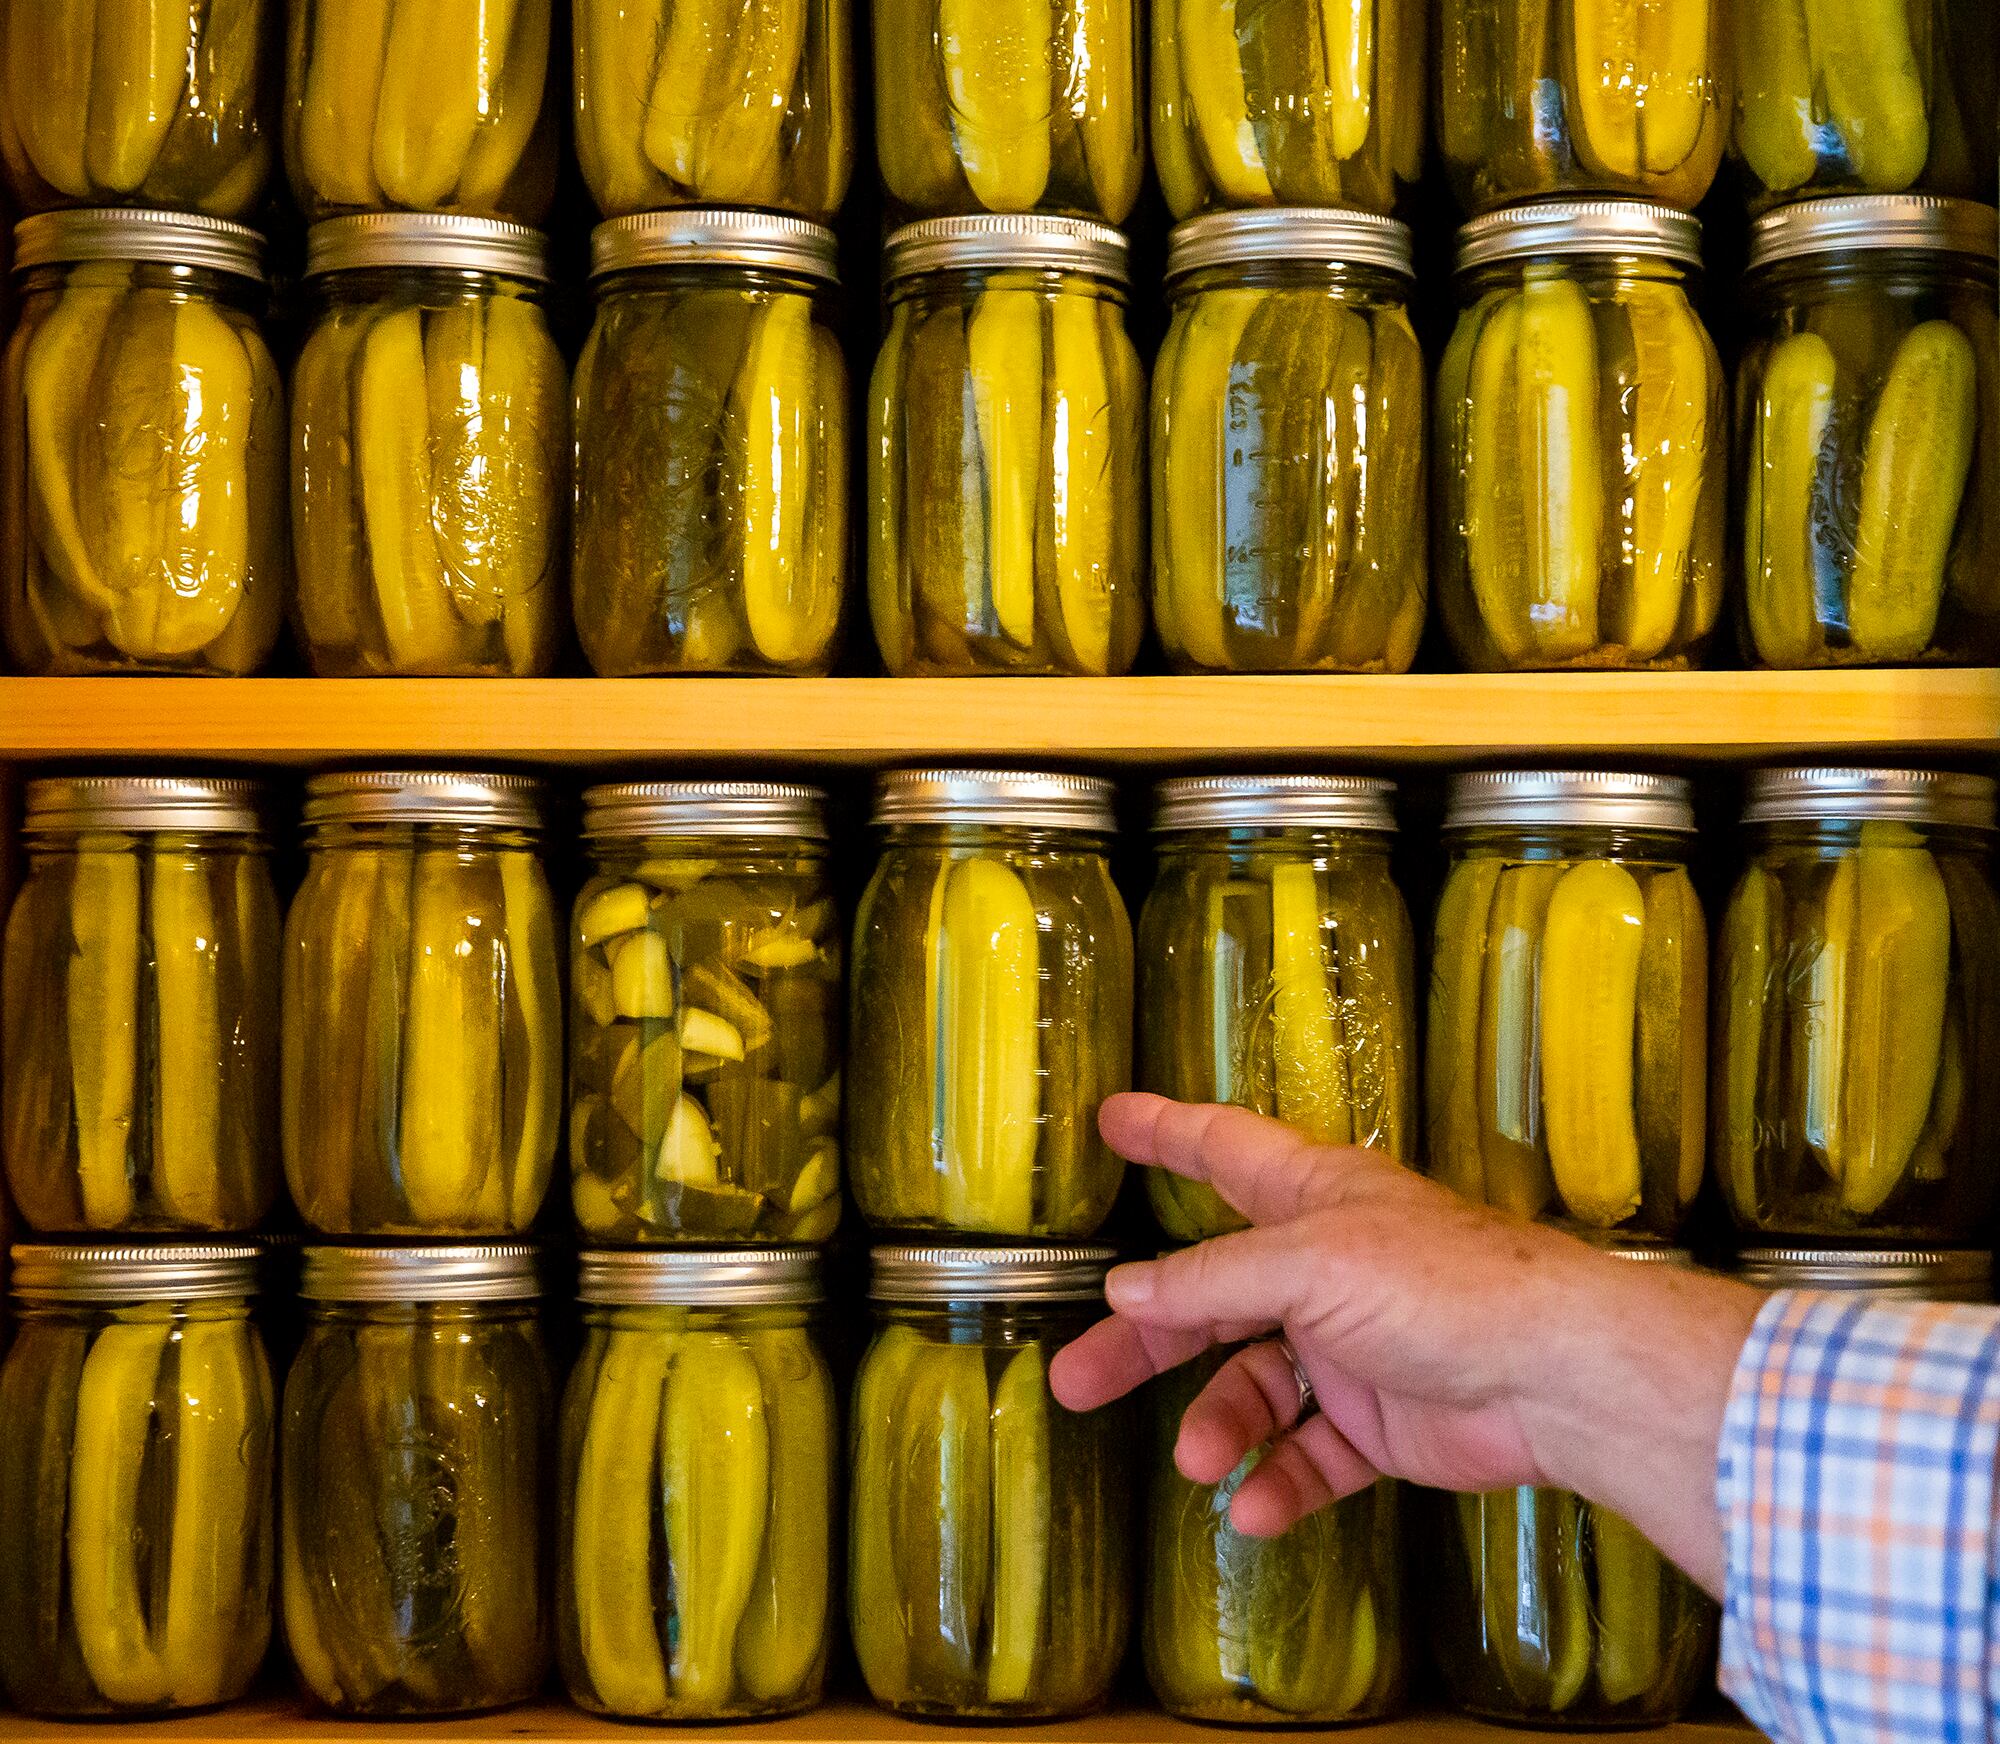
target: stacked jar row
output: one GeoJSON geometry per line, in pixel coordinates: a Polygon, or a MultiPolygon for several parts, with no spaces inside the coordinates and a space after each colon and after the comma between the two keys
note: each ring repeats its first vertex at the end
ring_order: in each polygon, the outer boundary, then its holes
{"type": "MultiPolygon", "coordinates": [[[[1685,782],[1609,774],[1463,775],[1452,783],[1431,964],[1420,1143],[1416,941],[1388,859],[1394,823],[1387,783],[1338,777],[1184,777],[1158,792],[1159,866],[1137,937],[1138,1083],[1177,1098],[1258,1108],[1325,1142],[1372,1145],[1481,1200],[1593,1234],[1671,1241],[1710,1171],[1745,1233],[1978,1243],[1991,1232],[1996,1114],[1983,1068],[2000,1049],[2000,916],[1989,869],[1994,787],[1981,776],[1801,768],[1751,778],[1744,857],[1714,954],[1687,864],[1694,819],[1685,782]]],[[[609,1242],[823,1242],[838,1225],[843,1125],[858,1207],[874,1228],[1076,1240],[1104,1224],[1124,1172],[1095,1129],[1102,1099],[1133,1081],[1134,939],[1110,869],[1112,790],[1088,777],[936,770],[886,776],[874,812],[887,837],[853,924],[850,1040],[842,1049],[843,947],[818,793],[776,784],[624,783],[587,792],[583,832],[595,862],[568,925],[568,1144],[573,1212],[585,1238],[609,1242]]],[[[7,927],[4,1104],[10,1184],[28,1226],[45,1232],[252,1230],[278,1198],[277,1156],[307,1225],[337,1236],[500,1237],[534,1227],[565,1123],[561,928],[540,859],[537,785],[521,777],[379,772],[317,776],[307,790],[308,871],[281,924],[253,790],[233,781],[101,777],[32,783],[26,824],[31,866],[7,927]]],[[[1234,1226],[1212,1193],[1156,1175],[1152,1201],[1168,1234],[1194,1240],[1234,1226]]]]}

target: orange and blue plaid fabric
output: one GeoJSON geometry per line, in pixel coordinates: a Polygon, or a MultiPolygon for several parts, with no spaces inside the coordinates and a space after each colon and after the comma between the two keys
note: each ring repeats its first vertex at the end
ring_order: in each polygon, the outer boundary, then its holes
{"type": "Polygon", "coordinates": [[[2000,1439],[2000,1312],[1978,1307],[1884,1301],[1847,1293],[1778,1292],[1764,1308],[1738,1362],[1719,1449],[1717,1485],[1727,1564],[1721,1684],[1755,1725],[1788,1744],[1986,1744],[2000,1735],[2000,1533],[1996,1531],[1995,1461],[2000,1439]]]}

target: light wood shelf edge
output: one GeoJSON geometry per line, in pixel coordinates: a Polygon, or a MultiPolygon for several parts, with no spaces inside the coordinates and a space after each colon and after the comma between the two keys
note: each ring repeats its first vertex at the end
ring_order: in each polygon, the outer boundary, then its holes
{"type": "Polygon", "coordinates": [[[1904,749],[1945,756],[2000,749],[2000,668],[1875,671],[1047,679],[599,680],[0,678],[0,762],[147,756],[282,763],[413,755],[574,764],[655,762],[877,764],[904,758],[1027,756],[1087,763],[1393,763],[1598,754],[1719,760],[1904,749]]]}

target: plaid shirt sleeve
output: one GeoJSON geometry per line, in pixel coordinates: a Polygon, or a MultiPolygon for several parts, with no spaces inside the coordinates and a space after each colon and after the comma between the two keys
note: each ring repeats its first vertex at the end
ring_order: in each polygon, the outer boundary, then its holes
{"type": "Polygon", "coordinates": [[[1764,1306],[1738,1363],[1719,1447],[1717,1483],[1727,1565],[1722,1655],[1722,1686],[1757,1726],[1785,1744],[1988,1744],[2000,1738],[2000,1534],[1996,1527],[1995,1459],[2000,1435],[2000,1311],[1977,1307],[1882,1301],[1857,1295],[1780,1292],[1764,1306]]]}

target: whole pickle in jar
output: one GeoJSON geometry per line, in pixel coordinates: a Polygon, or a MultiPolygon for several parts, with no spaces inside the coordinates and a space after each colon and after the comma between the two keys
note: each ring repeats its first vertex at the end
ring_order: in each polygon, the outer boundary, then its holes
{"type": "Polygon", "coordinates": [[[541,219],[553,195],[556,160],[555,115],[548,88],[553,0],[297,0],[291,7],[287,52],[285,156],[293,194],[309,217],[365,210],[458,211],[533,223],[541,219]]]}
{"type": "Polygon", "coordinates": [[[318,674],[540,675],[554,663],[562,609],[558,553],[564,549],[569,411],[565,367],[540,311],[526,294],[503,289],[442,298],[422,291],[375,307],[334,304],[309,337],[295,373],[292,412],[294,538],[299,636],[318,674]]]}

